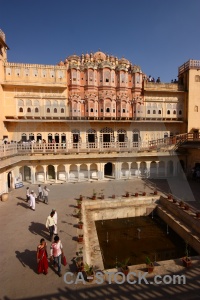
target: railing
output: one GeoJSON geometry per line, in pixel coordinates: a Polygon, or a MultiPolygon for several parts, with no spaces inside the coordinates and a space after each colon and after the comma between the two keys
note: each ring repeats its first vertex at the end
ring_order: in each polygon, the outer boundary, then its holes
{"type": "Polygon", "coordinates": [[[137,152],[143,150],[148,150],[148,143],[144,142],[143,143],[139,142],[133,142],[127,141],[129,142],[107,142],[85,143],[37,143],[27,142],[21,143],[5,144],[0,146],[0,158],[21,154],[23,155],[26,154],[55,154],[53,153],[60,154],[87,153],[122,152],[137,152]]]}
{"type": "Polygon", "coordinates": [[[154,140],[147,142],[129,142],[131,141],[123,142],[106,142],[84,143],[81,142],[77,143],[36,143],[28,142],[20,143],[4,144],[0,146],[0,158],[23,154],[63,154],[86,153],[92,153],[129,152],[149,151],[154,150],[158,151],[166,149],[167,150],[176,150],[179,146],[185,142],[194,141],[192,142],[200,141],[200,133],[184,133],[176,136],[168,137],[162,139],[154,140]]]}
{"type": "Polygon", "coordinates": [[[174,146],[173,150],[177,149],[180,145],[188,141],[188,142],[193,141],[200,141],[200,133],[183,133],[185,134],[181,134],[170,137],[166,137],[166,138],[149,141],[149,148],[152,149],[157,149],[163,147],[168,147],[174,145],[174,146]]]}
{"type": "Polygon", "coordinates": [[[187,70],[192,69],[200,68],[200,60],[188,60],[187,62],[180,66],[178,70],[179,74],[180,74],[187,70]]]}

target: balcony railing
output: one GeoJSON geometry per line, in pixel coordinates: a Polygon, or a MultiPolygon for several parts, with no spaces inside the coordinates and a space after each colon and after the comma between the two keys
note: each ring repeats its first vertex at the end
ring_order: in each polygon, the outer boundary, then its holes
{"type": "Polygon", "coordinates": [[[117,152],[121,153],[126,152],[132,152],[155,151],[175,150],[182,144],[186,142],[200,142],[200,133],[184,133],[176,136],[168,137],[161,139],[154,140],[146,142],[133,142],[129,141],[125,142],[106,142],[84,143],[81,142],[77,143],[41,143],[37,142],[35,143],[29,142],[6,144],[0,145],[0,158],[2,158],[16,155],[43,154],[63,154],[86,153],[106,153],[117,152]]]}
{"type": "Polygon", "coordinates": [[[137,152],[143,150],[148,150],[148,142],[131,142],[107,142],[85,143],[39,143],[25,142],[21,143],[5,144],[0,146],[0,158],[6,157],[14,155],[35,154],[63,154],[86,153],[95,153],[126,152],[137,152]]]}

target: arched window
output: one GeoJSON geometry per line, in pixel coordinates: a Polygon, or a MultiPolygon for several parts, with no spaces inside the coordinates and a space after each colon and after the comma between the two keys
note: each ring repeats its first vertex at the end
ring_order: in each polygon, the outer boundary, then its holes
{"type": "Polygon", "coordinates": [[[64,108],[61,108],[61,113],[64,113],[64,108]]]}
{"type": "Polygon", "coordinates": [[[57,108],[54,108],[54,113],[57,113],[57,108]]]}
{"type": "Polygon", "coordinates": [[[182,110],[179,110],[179,115],[182,115],[182,110]]]}
{"type": "Polygon", "coordinates": [[[150,110],[147,110],[147,114],[150,114],[150,110]]]}
{"type": "Polygon", "coordinates": [[[153,114],[156,114],[156,110],[153,110],[153,114]]]}
{"type": "Polygon", "coordinates": [[[170,115],[170,110],[167,110],[167,114],[170,115]]]}
{"type": "Polygon", "coordinates": [[[158,110],[158,114],[161,114],[161,110],[158,110]]]}
{"type": "Polygon", "coordinates": [[[29,106],[27,109],[28,114],[29,113],[31,112],[31,108],[29,106]]]}
{"type": "Polygon", "coordinates": [[[19,109],[19,112],[23,112],[23,108],[21,106],[19,109]]]}
{"type": "Polygon", "coordinates": [[[173,114],[176,114],[176,110],[173,110],[173,114]]]}
{"type": "Polygon", "coordinates": [[[38,113],[39,111],[38,107],[35,108],[35,113],[38,113]]]}
{"type": "Polygon", "coordinates": [[[50,108],[47,108],[47,113],[50,113],[50,108]]]}

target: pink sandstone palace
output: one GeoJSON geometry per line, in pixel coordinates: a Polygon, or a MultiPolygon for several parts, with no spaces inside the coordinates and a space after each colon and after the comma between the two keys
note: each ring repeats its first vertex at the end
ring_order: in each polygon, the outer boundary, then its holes
{"type": "Polygon", "coordinates": [[[56,65],[44,65],[8,62],[7,55],[9,48],[6,43],[5,34],[0,30],[0,159],[0,195],[22,182],[39,183],[102,180],[107,177],[115,180],[142,177],[164,178],[178,175],[184,171],[188,176],[192,169],[200,163],[200,156],[198,148],[200,123],[200,60],[190,60],[179,67],[177,80],[169,83],[163,83],[160,79],[154,80],[145,74],[138,65],[132,64],[129,60],[112,56],[99,51],[94,53],[78,55],[71,55],[56,65]]]}

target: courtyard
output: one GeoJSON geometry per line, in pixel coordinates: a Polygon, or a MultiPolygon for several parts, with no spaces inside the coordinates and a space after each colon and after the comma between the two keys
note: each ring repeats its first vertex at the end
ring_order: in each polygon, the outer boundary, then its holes
{"type": "MultiPolygon", "coordinates": [[[[145,186],[143,180],[139,179],[114,181],[108,179],[102,182],[93,181],[89,182],[55,184],[49,182],[46,186],[50,189],[49,198],[49,206],[41,202],[36,204],[36,211],[31,211],[25,201],[26,189],[27,185],[19,189],[10,191],[8,202],[0,202],[1,219],[0,217],[1,235],[0,259],[1,267],[1,273],[0,277],[1,283],[0,298],[3,300],[16,299],[14,300],[31,299],[35,300],[44,299],[141,299],[169,299],[170,296],[174,299],[199,299],[200,265],[198,258],[194,258],[192,267],[188,269],[183,268],[180,259],[156,263],[155,274],[185,274],[187,281],[185,285],[147,284],[108,284],[107,281],[100,285],[93,283],[86,283],[84,286],[82,283],[67,285],[64,281],[64,277],[59,278],[55,272],[53,267],[49,264],[49,271],[47,276],[37,274],[36,257],[36,250],[41,238],[46,238],[48,245],[48,254],[49,252],[50,244],[48,231],[45,227],[46,219],[53,207],[57,210],[58,216],[58,232],[64,247],[64,252],[66,256],[68,263],[66,267],[62,266],[62,274],[75,271],[73,260],[79,247],[76,240],[77,232],[76,224],[77,220],[73,215],[77,200],[81,194],[86,198],[90,199],[95,189],[98,197],[103,192],[108,201],[112,201],[111,197],[112,193],[119,197],[123,196],[126,192],[135,193],[136,191],[140,194],[145,190],[146,194],[151,194],[156,187],[158,191],[172,192],[176,193],[181,192],[179,196],[187,194],[187,199],[190,205],[199,209],[200,203],[198,196],[199,192],[199,183],[194,181],[189,184],[185,179],[162,180],[146,181],[145,186]],[[191,188],[195,199],[191,198],[191,188]]],[[[131,271],[144,271],[145,265],[131,266],[131,271]]],[[[29,185],[30,189],[37,193],[37,185],[29,185]]]]}

